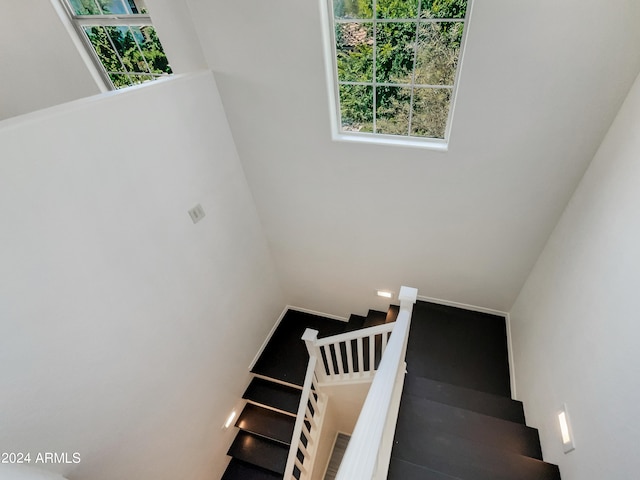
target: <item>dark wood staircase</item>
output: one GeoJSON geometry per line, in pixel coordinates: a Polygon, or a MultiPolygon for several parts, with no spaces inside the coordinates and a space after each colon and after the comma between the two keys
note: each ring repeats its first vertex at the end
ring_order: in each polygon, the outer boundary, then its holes
{"type": "MultiPolygon", "coordinates": [[[[526,426],[522,403],[511,399],[507,354],[505,320],[501,317],[423,302],[415,305],[407,352],[407,370],[388,476],[388,480],[560,480],[557,466],[543,462],[537,430],[526,426]]],[[[346,323],[296,311],[287,312],[252,370],[254,377],[243,396],[248,402],[235,425],[240,430],[228,453],[232,458],[222,480],[259,480],[282,479],[286,462],[308,360],[307,350],[301,338],[306,328],[315,329],[323,337],[395,321],[399,307],[391,306],[388,312],[369,311],[367,316],[352,315],[346,323]]]]}
{"type": "Polygon", "coordinates": [[[526,426],[522,403],[511,399],[506,338],[506,326],[504,317],[422,302],[418,302],[414,310],[407,352],[407,368],[388,477],[393,480],[560,480],[558,467],[542,461],[542,454],[537,430],[526,426]]]}
{"type": "Polygon", "coordinates": [[[257,480],[282,479],[287,458],[309,357],[304,342],[300,339],[307,327],[319,331],[319,338],[393,321],[397,316],[397,307],[385,312],[370,310],[366,317],[352,315],[347,323],[292,310],[287,312],[252,370],[254,377],[243,395],[247,404],[235,424],[239,431],[228,452],[232,459],[221,480],[257,480]]]}

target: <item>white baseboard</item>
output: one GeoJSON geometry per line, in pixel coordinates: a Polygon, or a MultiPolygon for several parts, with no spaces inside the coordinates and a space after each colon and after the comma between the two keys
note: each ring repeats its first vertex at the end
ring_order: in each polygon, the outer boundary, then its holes
{"type": "Polygon", "coordinates": [[[288,305],[287,308],[296,311],[310,314],[327,318],[344,322],[348,322],[350,320],[344,317],[325,313],[312,310],[300,307],[288,305]]]}
{"type": "Polygon", "coordinates": [[[265,339],[263,343],[256,354],[248,369],[251,371],[254,367],[260,356],[263,352],[274,333],[277,328],[288,310],[289,306],[287,305],[283,310],[265,339]]]}
{"type": "Polygon", "coordinates": [[[508,314],[508,312],[477,306],[462,303],[458,302],[435,298],[418,295],[417,298],[419,300],[442,305],[460,308],[462,309],[506,317],[508,314]]]}

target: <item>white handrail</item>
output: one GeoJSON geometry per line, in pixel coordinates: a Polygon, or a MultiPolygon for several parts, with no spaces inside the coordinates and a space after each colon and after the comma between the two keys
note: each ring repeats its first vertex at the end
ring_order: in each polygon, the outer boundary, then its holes
{"type": "Polygon", "coordinates": [[[391,449],[391,441],[382,442],[385,425],[389,429],[394,427],[399,403],[398,394],[401,389],[405,364],[404,360],[413,305],[416,301],[417,289],[401,286],[399,298],[401,305],[396,322],[357,330],[338,335],[317,339],[318,331],[307,328],[302,337],[309,353],[309,360],[284,474],[284,480],[307,480],[311,475],[327,397],[318,389],[324,385],[363,380],[368,381],[375,376],[336,478],[340,480],[371,480],[376,472],[378,461],[382,462],[378,478],[386,477],[391,449]],[[376,359],[381,360],[376,370],[376,359]]]}
{"type": "Polygon", "coordinates": [[[395,321],[375,326],[359,329],[353,331],[327,337],[316,340],[315,345],[317,346],[321,346],[354,340],[361,337],[391,332],[393,330],[395,321]]]}
{"type": "Polygon", "coordinates": [[[337,480],[372,480],[376,474],[384,431],[389,416],[396,413],[390,411],[397,384],[400,388],[402,384],[398,381],[398,377],[404,374],[404,362],[411,318],[413,305],[416,301],[417,289],[402,286],[399,297],[401,304],[396,323],[362,409],[336,477],[337,480]]]}
{"type": "Polygon", "coordinates": [[[306,478],[310,476],[314,461],[318,438],[314,431],[319,428],[320,419],[323,415],[324,403],[320,397],[322,394],[314,387],[315,381],[315,370],[317,359],[316,355],[311,355],[307,369],[301,397],[297,413],[293,434],[283,478],[288,479],[306,478]],[[300,477],[294,477],[294,468],[300,469],[300,477]],[[303,462],[298,457],[299,449],[303,455],[303,462]],[[309,421],[311,426],[307,429],[304,421],[309,421]],[[302,441],[303,433],[306,440],[306,446],[302,441]],[[314,411],[308,408],[310,402],[314,411]],[[313,395],[318,395],[317,400],[313,395]]]}
{"type": "Polygon", "coordinates": [[[318,339],[316,330],[307,329],[302,338],[306,344],[310,355],[315,355],[318,359],[316,366],[316,375],[320,386],[331,384],[369,382],[371,381],[377,369],[378,363],[387,347],[389,335],[393,330],[396,322],[355,330],[341,334],[318,339]]]}

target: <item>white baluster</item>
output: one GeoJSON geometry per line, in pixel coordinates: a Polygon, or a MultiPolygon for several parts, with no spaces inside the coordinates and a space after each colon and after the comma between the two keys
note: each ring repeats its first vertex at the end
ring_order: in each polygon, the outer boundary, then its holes
{"type": "Polygon", "coordinates": [[[333,363],[333,355],[331,351],[330,345],[323,345],[322,349],[326,357],[329,374],[330,378],[335,376],[335,371],[333,363]]]}
{"type": "Polygon", "coordinates": [[[347,367],[348,369],[347,374],[351,377],[353,376],[354,372],[354,370],[352,348],[353,344],[351,339],[344,345],[346,346],[347,362],[347,367]]]}
{"type": "Polygon", "coordinates": [[[364,375],[364,365],[363,344],[363,338],[358,336],[357,341],[357,347],[358,363],[358,367],[360,375],[364,375]]]}
{"type": "Polygon", "coordinates": [[[345,342],[342,342],[334,344],[334,348],[335,350],[338,369],[338,373],[341,377],[345,374],[344,369],[342,354],[340,346],[345,342]]]}
{"type": "Polygon", "coordinates": [[[376,370],[375,365],[375,335],[372,335],[368,337],[369,345],[369,369],[370,373],[372,373],[376,370]]]}

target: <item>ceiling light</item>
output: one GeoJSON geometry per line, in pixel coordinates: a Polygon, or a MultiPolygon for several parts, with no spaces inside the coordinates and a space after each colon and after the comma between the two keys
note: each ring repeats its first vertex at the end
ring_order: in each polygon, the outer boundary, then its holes
{"type": "Polygon", "coordinates": [[[393,298],[393,293],[389,291],[377,290],[377,295],[381,297],[390,299],[393,298]]]}

